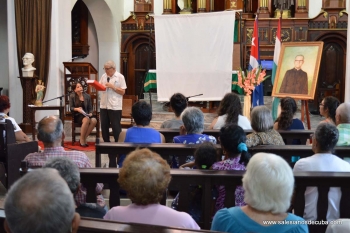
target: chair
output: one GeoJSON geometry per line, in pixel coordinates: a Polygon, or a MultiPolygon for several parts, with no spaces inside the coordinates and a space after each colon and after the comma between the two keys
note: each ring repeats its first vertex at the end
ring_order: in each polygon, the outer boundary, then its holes
{"type": "Polygon", "coordinates": [[[121,127],[124,128],[129,128],[133,126],[134,124],[134,122],[131,114],[132,112],[132,107],[134,103],[138,101],[138,96],[136,95],[124,95],[123,98],[122,112],[121,121],[121,127]]]}
{"type": "MultiPolygon", "coordinates": [[[[96,141],[100,140],[99,139],[100,131],[99,117],[99,113],[97,110],[97,102],[96,95],[90,95],[92,103],[93,113],[93,114],[96,118],[97,121],[96,126],[96,132],[91,132],[92,135],[96,134],[96,141]]],[[[76,128],[80,128],[82,124],[76,123],[75,124],[74,117],[75,113],[71,113],[72,117],[72,145],[74,145],[76,141],[76,135],[81,133],[79,132],[81,131],[76,132],[76,128]]]]}

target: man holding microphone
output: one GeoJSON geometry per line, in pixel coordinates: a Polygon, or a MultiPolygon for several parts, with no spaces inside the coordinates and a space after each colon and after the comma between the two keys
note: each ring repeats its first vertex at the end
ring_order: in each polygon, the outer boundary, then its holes
{"type": "Polygon", "coordinates": [[[122,100],[125,93],[125,89],[127,88],[124,76],[120,73],[116,71],[116,64],[112,61],[107,61],[104,65],[104,70],[105,72],[100,79],[99,83],[105,86],[106,90],[101,92],[100,107],[101,128],[102,132],[102,137],[105,142],[110,142],[109,131],[110,124],[111,125],[115,142],[117,142],[119,135],[121,131],[121,125],[120,125],[122,110],[122,100]]]}

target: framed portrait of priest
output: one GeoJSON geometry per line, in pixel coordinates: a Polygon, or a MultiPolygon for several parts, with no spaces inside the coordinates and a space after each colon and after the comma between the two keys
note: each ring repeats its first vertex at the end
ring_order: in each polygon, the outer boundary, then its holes
{"type": "Polygon", "coordinates": [[[323,41],[318,42],[298,42],[282,43],[281,51],[273,87],[272,96],[279,97],[292,97],[296,99],[314,99],[319,70],[323,47],[323,41]]]}

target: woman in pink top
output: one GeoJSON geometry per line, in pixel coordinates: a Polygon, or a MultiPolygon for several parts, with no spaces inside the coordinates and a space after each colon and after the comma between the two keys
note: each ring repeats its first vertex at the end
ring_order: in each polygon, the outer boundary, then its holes
{"type": "Polygon", "coordinates": [[[133,203],[127,206],[118,206],[111,209],[104,217],[104,219],[109,220],[157,225],[173,227],[178,227],[192,229],[200,229],[196,222],[192,218],[189,214],[176,211],[170,208],[159,204],[168,185],[171,179],[170,168],[166,161],[157,154],[147,149],[142,149],[131,152],[124,161],[123,166],[120,170],[118,181],[121,187],[127,191],[128,196],[133,203]]]}

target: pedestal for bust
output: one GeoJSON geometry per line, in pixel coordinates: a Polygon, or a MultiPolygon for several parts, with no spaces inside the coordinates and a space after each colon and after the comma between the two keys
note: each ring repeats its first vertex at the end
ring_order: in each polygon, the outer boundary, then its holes
{"type": "Polygon", "coordinates": [[[35,84],[36,86],[36,81],[39,77],[17,77],[21,80],[23,91],[23,108],[22,106],[23,112],[23,123],[18,124],[21,127],[22,131],[26,133],[30,133],[32,128],[31,123],[31,119],[30,108],[27,106],[32,104],[34,90],[35,84]]]}

